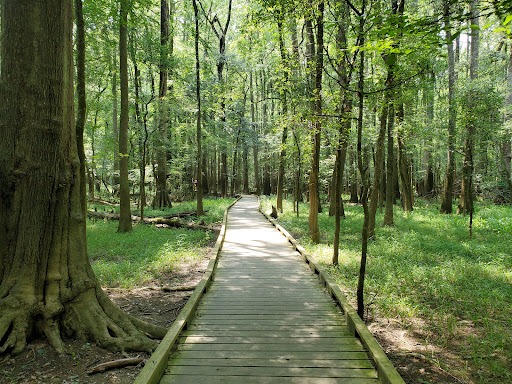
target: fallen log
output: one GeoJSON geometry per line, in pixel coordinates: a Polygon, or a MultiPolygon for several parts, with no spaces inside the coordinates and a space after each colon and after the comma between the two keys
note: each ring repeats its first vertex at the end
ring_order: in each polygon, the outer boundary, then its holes
{"type": "MultiPolygon", "coordinates": [[[[185,218],[197,216],[197,212],[195,211],[185,211],[183,212],[179,212],[177,213],[164,216],[163,217],[164,219],[179,218],[185,218]]],[[[205,213],[209,211],[205,210],[204,213],[205,213]]]]}
{"type": "Polygon", "coordinates": [[[91,374],[103,372],[110,369],[125,367],[126,366],[137,365],[144,361],[144,358],[138,357],[133,358],[126,358],[99,364],[91,368],[87,372],[90,376],[91,374]]]}
{"type": "MultiPolygon", "coordinates": [[[[156,217],[152,218],[144,218],[144,223],[151,224],[163,225],[171,227],[184,228],[195,230],[205,230],[203,231],[215,230],[209,226],[188,222],[183,221],[178,218],[171,218],[167,219],[163,217],[156,217]]],[[[106,219],[111,220],[119,220],[120,215],[116,213],[101,212],[93,211],[88,211],[88,216],[94,218],[106,219]]],[[[131,218],[133,222],[140,222],[141,218],[138,216],[133,216],[132,214],[131,218]]]]}

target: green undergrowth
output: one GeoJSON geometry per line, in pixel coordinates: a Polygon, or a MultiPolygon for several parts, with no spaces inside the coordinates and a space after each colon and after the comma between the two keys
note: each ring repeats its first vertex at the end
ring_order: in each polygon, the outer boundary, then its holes
{"type": "MultiPolygon", "coordinates": [[[[512,206],[477,205],[472,238],[468,233],[468,217],[439,214],[439,204],[419,200],[413,212],[406,215],[400,207],[395,208],[395,227],[382,227],[382,214],[377,217],[376,240],[369,242],[365,294],[370,316],[399,319],[403,328],[419,333],[426,344],[432,344],[455,353],[466,362],[470,374],[480,383],[512,383],[512,276],[512,206]]],[[[301,204],[299,217],[294,213],[292,202],[284,201],[284,212],[277,220],[324,266],[339,285],[348,293],[349,298],[354,302],[359,268],[363,213],[360,205],[345,205],[346,218],[341,221],[340,250],[339,266],[332,267],[332,245],[334,229],[334,218],[328,216],[328,205],[324,204],[324,213],[319,214],[321,244],[312,244],[308,237],[308,204],[301,204]]],[[[268,213],[272,199],[261,198],[262,207],[268,213]]],[[[465,372],[452,372],[464,378],[465,372]]],[[[443,368],[441,359],[438,364],[443,368]]]]}
{"type": "MultiPolygon", "coordinates": [[[[118,221],[90,219],[87,224],[87,235],[88,253],[95,273],[103,286],[131,288],[137,286],[143,286],[161,278],[171,272],[178,272],[186,267],[198,262],[207,255],[208,250],[207,246],[215,240],[216,233],[212,231],[207,231],[171,228],[159,228],[155,226],[142,224],[135,224],[131,233],[117,233],[118,221]]],[[[203,220],[208,224],[221,224],[225,209],[234,199],[216,199],[214,200],[205,200],[205,207],[208,211],[207,215],[195,219],[199,221],[203,220]]],[[[181,203],[168,210],[158,211],[157,215],[163,216],[182,211],[195,210],[195,203],[181,203]]]]}

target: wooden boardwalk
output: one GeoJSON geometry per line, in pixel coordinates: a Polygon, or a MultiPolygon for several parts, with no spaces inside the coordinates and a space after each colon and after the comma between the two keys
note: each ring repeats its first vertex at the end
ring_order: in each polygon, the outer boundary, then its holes
{"type": "Polygon", "coordinates": [[[337,383],[378,383],[377,372],[359,340],[355,338],[345,323],[345,319],[318,279],[302,261],[283,235],[278,231],[257,211],[258,203],[256,198],[244,197],[230,210],[225,240],[211,287],[201,300],[194,319],[180,337],[170,356],[168,368],[159,383],[166,384],[204,383],[208,384],[225,383],[259,384],[264,383],[326,384],[337,383]]]}

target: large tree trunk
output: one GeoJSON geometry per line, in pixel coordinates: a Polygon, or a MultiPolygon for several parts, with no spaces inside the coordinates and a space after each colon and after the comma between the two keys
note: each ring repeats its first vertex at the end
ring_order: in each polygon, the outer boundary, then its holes
{"type": "Polygon", "coordinates": [[[448,92],[448,106],[449,110],[448,131],[447,167],[445,176],[442,200],[440,212],[449,214],[453,212],[452,202],[453,198],[453,187],[455,175],[455,163],[456,123],[456,113],[457,113],[455,101],[455,79],[456,75],[455,70],[455,61],[451,31],[450,16],[450,8],[449,1],[446,1],[444,7],[444,18],[448,57],[448,73],[449,77],[448,92]]]}
{"type": "Polygon", "coordinates": [[[156,208],[162,208],[172,206],[167,186],[167,135],[168,111],[166,98],[168,87],[168,46],[170,34],[170,10],[168,0],[161,0],[161,39],[160,66],[159,103],[159,123],[156,153],[157,164],[156,181],[156,192],[152,205],[156,208]]]}
{"type": "Polygon", "coordinates": [[[2,2],[2,68],[0,90],[0,162],[0,200],[0,354],[5,352],[18,353],[25,348],[28,336],[36,331],[42,333],[59,352],[64,352],[63,336],[86,340],[114,350],[152,350],[156,344],[136,329],[164,336],[165,329],[151,329],[138,320],[129,317],[113,304],[102,291],[94,275],[87,256],[84,216],[77,142],[74,118],[72,30],[73,26],[73,0],[48,0],[44,1],[9,0],[2,2]],[[20,108],[11,108],[14,99],[20,108]],[[19,50],[19,46],[32,48],[19,50]]]}
{"type": "Polygon", "coordinates": [[[129,5],[128,0],[122,0],[120,6],[120,32],[119,39],[120,73],[121,106],[119,134],[120,173],[120,216],[118,232],[130,232],[132,229],[130,203],[130,195],[128,175],[128,137],[129,115],[128,84],[128,67],[127,58],[128,54],[127,47],[127,19],[129,11],[129,5]]]}

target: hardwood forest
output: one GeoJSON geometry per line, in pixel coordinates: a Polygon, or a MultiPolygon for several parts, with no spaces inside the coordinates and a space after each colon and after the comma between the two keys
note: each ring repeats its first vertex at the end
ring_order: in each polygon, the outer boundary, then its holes
{"type": "MultiPolygon", "coordinates": [[[[402,292],[385,302],[387,288],[367,268],[380,268],[371,262],[397,245],[424,244],[417,256],[453,229],[446,223],[457,227],[453,249],[440,245],[428,263],[439,263],[437,274],[445,276],[454,272],[438,259],[471,254],[492,277],[476,290],[487,290],[478,308],[500,314],[471,320],[473,342],[463,354],[466,368],[450,371],[459,382],[510,382],[512,369],[509,341],[510,331],[512,280],[512,256],[498,244],[512,239],[511,205],[512,201],[512,7],[507,0],[309,0],[304,2],[293,0],[117,0],[2,0],[0,20],[0,356],[20,354],[35,335],[42,336],[59,352],[66,352],[65,338],[84,340],[114,351],[152,351],[167,331],[123,312],[104,292],[105,284],[88,257],[87,215],[117,220],[112,232],[129,235],[136,227],[153,223],[175,205],[193,200],[194,223],[175,215],[172,226],[208,231],[209,201],[245,194],[259,195],[264,208],[270,210],[329,268],[337,283],[345,287],[360,317],[372,322],[368,312],[374,299],[378,314],[388,318],[401,317],[404,328],[413,326],[402,319],[416,317],[431,325],[449,317],[452,325],[469,320],[465,314],[452,318],[428,300],[423,280],[404,283],[402,292]],[[479,337],[489,341],[483,350],[474,346],[479,337]],[[97,213],[99,203],[113,211],[97,213]]],[[[434,342],[449,349],[451,341],[433,333],[434,342]]],[[[401,264],[398,260],[385,279],[392,279],[401,264]]],[[[391,256],[411,257],[398,251],[391,256]]]]}

